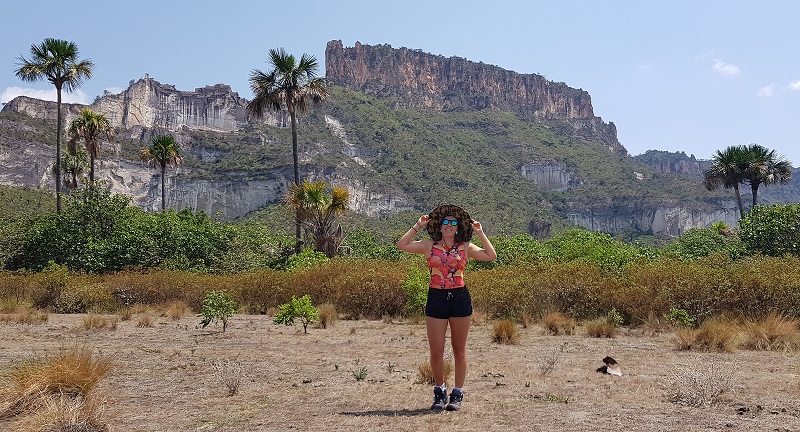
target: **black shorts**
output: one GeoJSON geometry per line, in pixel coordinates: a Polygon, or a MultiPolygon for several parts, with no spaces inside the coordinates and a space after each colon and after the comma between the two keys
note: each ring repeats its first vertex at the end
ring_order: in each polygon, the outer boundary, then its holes
{"type": "Polygon", "coordinates": [[[443,289],[429,288],[425,312],[426,316],[439,319],[447,319],[453,317],[467,317],[472,315],[473,309],[470,295],[466,286],[461,288],[443,289]]]}

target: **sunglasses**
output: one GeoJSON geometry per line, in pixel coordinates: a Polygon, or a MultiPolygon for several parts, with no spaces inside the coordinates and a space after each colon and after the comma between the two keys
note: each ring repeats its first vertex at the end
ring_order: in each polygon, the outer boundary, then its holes
{"type": "Polygon", "coordinates": [[[443,225],[448,225],[456,226],[458,225],[458,221],[456,220],[452,220],[444,219],[442,222],[443,225]]]}

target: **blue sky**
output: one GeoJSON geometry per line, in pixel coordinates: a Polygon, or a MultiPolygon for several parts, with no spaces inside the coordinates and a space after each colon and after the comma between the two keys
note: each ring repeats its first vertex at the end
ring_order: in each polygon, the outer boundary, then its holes
{"type": "Polygon", "coordinates": [[[356,43],[412,48],[447,57],[457,56],[523,73],[535,73],[590,93],[596,115],[616,124],[620,141],[633,156],[649,149],[685,152],[708,160],[716,150],[732,145],[758,143],[776,151],[800,167],[800,58],[795,51],[800,44],[800,2],[785,0],[745,1],[577,1],[377,1],[331,1],[309,0],[302,2],[144,0],[95,2],[86,7],[54,0],[1,2],[0,7],[0,103],[22,94],[43,98],[54,91],[49,83],[23,83],[13,74],[19,55],[28,56],[30,46],[50,37],[76,42],[82,58],[95,62],[95,75],[65,101],[89,102],[105,90],[118,91],[147,74],[158,81],[184,91],[219,83],[228,84],[244,98],[252,98],[247,81],[251,69],[268,70],[267,51],[280,46],[298,56],[305,52],[317,56],[324,72],[324,52],[327,41],[338,39],[348,48],[356,43]]]}

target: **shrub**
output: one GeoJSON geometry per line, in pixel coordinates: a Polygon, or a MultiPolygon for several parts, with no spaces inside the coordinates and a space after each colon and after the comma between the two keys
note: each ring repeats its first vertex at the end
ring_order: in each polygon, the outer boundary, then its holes
{"type": "Polygon", "coordinates": [[[608,318],[598,318],[598,319],[591,321],[586,324],[586,329],[588,337],[607,338],[612,338],[616,336],[618,332],[618,328],[612,324],[608,322],[608,318]]]}
{"type": "Polygon", "coordinates": [[[285,270],[292,271],[307,270],[318,266],[329,261],[329,258],[324,253],[316,251],[307,247],[299,253],[289,257],[285,270]]]}
{"type": "Polygon", "coordinates": [[[227,291],[223,290],[211,291],[207,293],[204,299],[201,314],[204,318],[201,322],[203,329],[212,322],[222,321],[223,325],[223,332],[226,330],[228,318],[232,317],[236,312],[236,304],[227,291]]]}
{"type": "Polygon", "coordinates": [[[764,255],[780,257],[789,254],[800,257],[800,204],[787,204],[789,205],[754,206],[745,217],[739,221],[739,236],[741,240],[750,250],[764,255]]]}
{"type": "Polygon", "coordinates": [[[519,343],[520,335],[514,323],[509,320],[501,320],[496,322],[493,328],[492,342],[500,344],[510,344],[514,345],[519,343]]]}
{"type": "Polygon", "coordinates": [[[307,294],[298,299],[293,295],[291,301],[279,306],[280,311],[273,320],[274,324],[294,325],[295,319],[300,319],[304,329],[304,333],[307,333],[307,328],[309,324],[316,322],[319,318],[319,314],[316,307],[313,306],[310,296],[307,294]]]}
{"type": "Polygon", "coordinates": [[[166,315],[172,319],[176,321],[181,319],[184,315],[191,312],[191,310],[186,302],[182,300],[172,300],[166,303],[166,315]]]}
{"type": "Polygon", "coordinates": [[[691,367],[674,368],[674,372],[666,378],[667,398],[672,402],[677,404],[695,407],[707,406],[718,401],[723,394],[735,392],[737,378],[733,366],[719,364],[712,362],[708,363],[699,360],[691,367]]]}
{"type": "Polygon", "coordinates": [[[138,328],[149,328],[153,327],[154,323],[154,319],[150,314],[146,313],[143,313],[139,318],[137,325],[138,328]]]}
{"type": "Polygon", "coordinates": [[[49,316],[46,312],[33,309],[26,308],[12,313],[0,313],[0,322],[16,323],[21,324],[29,324],[31,325],[47,323],[49,316]]]}
{"type": "Polygon", "coordinates": [[[423,271],[418,268],[412,268],[405,280],[402,281],[401,287],[406,296],[405,312],[411,316],[424,316],[430,277],[428,273],[423,271]]]}
{"type": "Polygon", "coordinates": [[[668,312],[664,314],[664,319],[668,321],[681,327],[694,327],[695,321],[692,317],[689,316],[688,312],[682,309],[672,307],[668,312]]]}
{"type": "Polygon", "coordinates": [[[542,320],[542,325],[546,331],[553,335],[557,335],[562,334],[571,335],[574,333],[576,325],[576,321],[572,318],[566,316],[558,312],[551,312],[544,316],[542,320]]]}
{"type": "Polygon", "coordinates": [[[744,246],[736,236],[726,236],[721,233],[718,227],[710,227],[706,228],[692,228],[687,231],[671,244],[664,248],[664,252],[674,256],[681,260],[692,260],[707,256],[716,253],[721,253],[729,255],[735,258],[744,255],[744,246]]]}
{"type": "Polygon", "coordinates": [[[214,369],[216,376],[227,390],[227,396],[233,396],[238,393],[241,384],[245,375],[245,370],[238,361],[225,359],[224,360],[212,362],[212,366],[214,369]]]}

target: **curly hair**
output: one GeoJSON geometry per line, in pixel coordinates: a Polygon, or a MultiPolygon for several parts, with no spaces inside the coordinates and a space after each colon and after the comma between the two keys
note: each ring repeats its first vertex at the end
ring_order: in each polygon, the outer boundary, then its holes
{"type": "Polygon", "coordinates": [[[431,239],[439,242],[442,238],[441,225],[444,218],[448,216],[455,217],[458,221],[458,227],[455,238],[455,241],[459,243],[470,242],[473,234],[472,220],[468,213],[461,208],[451,204],[446,204],[438,207],[431,211],[426,229],[431,239]]]}

